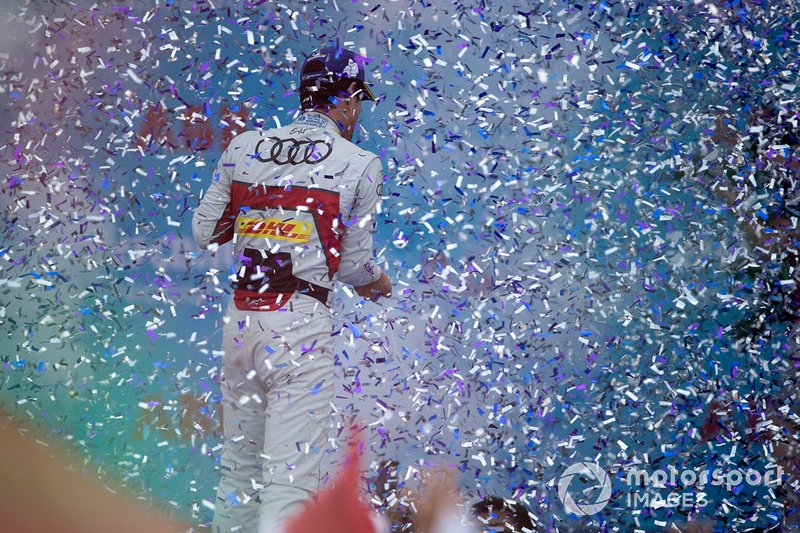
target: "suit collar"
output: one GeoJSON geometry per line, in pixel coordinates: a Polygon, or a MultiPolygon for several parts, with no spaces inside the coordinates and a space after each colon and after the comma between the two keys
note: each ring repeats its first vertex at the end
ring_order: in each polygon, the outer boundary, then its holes
{"type": "Polygon", "coordinates": [[[293,122],[297,125],[309,126],[313,127],[329,129],[333,131],[341,136],[341,130],[334,120],[323,113],[314,111],[305,111],[293,122]]]}

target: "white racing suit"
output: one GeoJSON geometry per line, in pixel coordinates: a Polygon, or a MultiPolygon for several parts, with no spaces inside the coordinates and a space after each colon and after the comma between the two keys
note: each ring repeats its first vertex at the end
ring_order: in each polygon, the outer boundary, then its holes
{"type": "Polygon", "coordinates": [[[340,136],[338,126],[324,114],[306,112],[291,125],[263,132],[248,131],[236,137],[222,155],[212,181],[193,217],[193,237],[203,249],[233,240],[235,281],[223,328],[222,394],[224,445],[221,461],[221,478],[215,504],[213,531],[274,532],[320,487],[322,455],[327,448],[333,396],[333,345],[329,295],[335,279],[358,287],[379,279],[382,270],[371,260],[375,210],[383,179],[379,157],[358,147],[340,136]]]}

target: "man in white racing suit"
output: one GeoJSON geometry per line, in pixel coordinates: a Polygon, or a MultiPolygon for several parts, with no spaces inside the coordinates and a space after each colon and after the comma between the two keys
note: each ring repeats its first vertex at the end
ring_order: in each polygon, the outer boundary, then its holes
{"type": "Polygon", "coordinates": [[[329,299],[334,279],[354,286],[360,296],[372,299],[392,295],[389,277],[372,261],[374,218],[383,180],[380,158],[350,142],[361,110],[361,99],[376,100],[365,81],[364,58],[344,49],[330,47],[316,51],[302,64],[300,86],[302,113],[293,124],[264,132],[248,131],[234,138],[222,155],[212,181],[193,216],[193,237],[201,248],[212,248],[234,241],[234,292],[223,322],[222,396],[224,444],[212,531],[274,532],[320,487],[322,455],[326,450],[333,390],[334,347],[329,299]]]}

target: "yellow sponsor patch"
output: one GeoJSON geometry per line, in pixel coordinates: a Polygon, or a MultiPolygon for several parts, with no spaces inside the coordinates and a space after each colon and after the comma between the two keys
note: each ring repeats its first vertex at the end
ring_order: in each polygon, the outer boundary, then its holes
{"type": "Polygon", "coordinates": [[[312,230],[312,224],[307,222],[291,221],[286,221],[276,218],[261,219],[240,217],[237,221],[237,234],[245,236],[251,236],[283,240],[293,242],[309,242],[312,230]]]}

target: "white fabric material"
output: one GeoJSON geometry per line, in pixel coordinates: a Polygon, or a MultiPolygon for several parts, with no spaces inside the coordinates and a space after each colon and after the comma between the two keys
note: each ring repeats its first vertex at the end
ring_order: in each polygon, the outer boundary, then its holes
{"type": "Polygon", "coordinates": [[[270,533],[277,531],[282,522],[297,512],[304,502],[320,489],[320,484],[326,473],[321,470],[320,463],[328,444],[327,438],[331,420],[330,405],[333,399],[333,344],[330,313],[327,307],[307,295],[295,294],[282,310],[271,312],[239,311],[232,303],[228,310],[229,321],[223,330],[223,373],[221,387],[223,395],[223,418],[225,439],[221,462],[221,479],[217,494],[213,527],[214,532],[232,531],[270,533]]]}
{"type": "Polygon", "coordinates": [[[377,156],[358,147],[340,136],[336,124],[327,116],[317,113],[304,113],[292,125],[263,132],[249,131],[236,136],[222,155],[213,179],[193,217],[192,231],[195,241],[204,248],[234,240],[234,257],[239,256],[245,248],[291,254],[291,271],[294,276],[329,289],[334,278],[357,287],[379,279],[382,271],[372,260],[375,213],[383,182],[382,164],[377,156]],[[311,201],[301,208],[263,208],[253,207],[257,200],[268,200],[270,187],[289,191],[304,189],[322,191],[338,197],[338,203],[322,207],[311,201]],[[294,221],[310,229],[309,241],[300,243],[262,235],[254,236],[240,233],[240,225],[256,219],[294,221]],[[329,210],[334,222],[322,227],[319,216],[323,210],[329,210]],[[237,190],[248,190],[252,193],[238,205],[236,195],[231,192],[237,190]],[[329,262],[339,260],[338,269],[331,279],[329,262]],[[338,252],[330,253],[333,244],[341,244],[338,252]],[[329,243],[329,233],[335,234],[337,243],[329,243]],[[290,165],[290,160],[302,162],[290,165]]]}
{"type": "Polygon", "coordinates": [[[289,126],[263,132],[249,131],[234,138],[223,154],[210,184],[192,218],[193,239],[203,248],[234,241],[235,299],[228,307],[223,334],[222,389],[224,444],[213,526],[215,532],[275,533],[320,487],[322,456],[326,449],[333,389],[333,346],[330,310],[318,300],[296,291],[285,299],[278,278],[294,278],[330,289],[335,279],[358,286],[377,280],[382,271],[372,260],[374,217],[383,179],[379,157],[343,139],[332,119],[317,113],[305,113],[289,126]]]}

